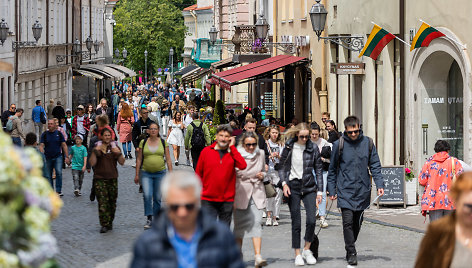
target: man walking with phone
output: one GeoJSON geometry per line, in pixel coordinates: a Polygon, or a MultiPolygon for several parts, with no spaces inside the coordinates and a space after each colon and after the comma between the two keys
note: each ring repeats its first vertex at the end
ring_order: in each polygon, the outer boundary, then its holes
{"type": "Polygon", "coordinates": [[[384,183],[381,171],[381,163],[376,149],[371,138],[364,136],[360,126],[360,120],[355,116],[349,116],[344,120],[345,130],[344,135],[338,140],[333,145],[328,176],[328,190],[331,201],[337,199],[337,204],[342,212],[343,231],[346,251],[346,259],[349,265],[357,265],[357,254],[355,246],[362,222],[363,211],[368,208],[370,204],[371,188],[371,174],[376,185],[378,196],[384,195],[384,183]]]}

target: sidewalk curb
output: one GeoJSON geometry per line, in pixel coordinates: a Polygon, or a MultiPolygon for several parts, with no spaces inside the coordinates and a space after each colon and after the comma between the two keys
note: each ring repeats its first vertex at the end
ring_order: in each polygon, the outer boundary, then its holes
{"type": "MultiPolygon", "coordinates": [[[[410,227],[403,225],[398,225],[382,221],[370,218],[364,217],[364,220],[372,223],[386,226],[391,227],[402,229],[409,231],[420,233],[425,233],[425,231],[415,228],[410,227]]],[[[331,211],[330,214],[340,217],[341,217],[341,213],[331,211]]]]}

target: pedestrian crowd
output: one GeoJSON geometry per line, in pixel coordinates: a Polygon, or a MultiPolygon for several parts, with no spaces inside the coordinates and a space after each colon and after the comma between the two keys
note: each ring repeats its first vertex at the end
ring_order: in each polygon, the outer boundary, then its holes
{"type": "MultiPolygon", "coordinates": [[[[207,91],[198,96],[194,89],[187,93],[184,87],[150,83],[140,86],[122,82],[114,84],[111,95],[100,100],[99,105],[77,105],[74,110],[64,108],[60,101],[51,100],[45,110],[38,99],[31,115],[35,132],[25,133],[22,126],[24,110],[13,104],[1,116],[3,129],[10,134],[14,145],[36,146],[44,159],[43,175],[60,196],[64,195],[62,187],[63,170],[70,166],[74,188],[70,191],[77,197],[82,196],[84,173],[94,171],[90,199],[98,203],[100,234],[113,230],[118,193],[118,164],[123,165],[128,158],[136,169],[134,180],[143,196],[145,232],[135,243],[132,267],[154,266],[197,267],[203,264],[218,267],[244,267],[241,256],[244,237],[252,239],[255,268],[268,265],[262,254],[262,226],[279,227],[280,210],[283,203],[287,204],[290,213],[291,241],[296,266],[317,264],[319,242],[316,232],[317,220],[320,228],[328,228],[328,201],[336,202],[341,212],[347,264],[357,266],[357,252],[356,245],[363,220],[363,212],[370,206],[372,181],[376,184],[377,197],[384,195],[384,183],[381,171],[381,162],[372,139],[364,135],[359,118],[350,115],[343,121],[344,131],[340,132],[328,113],[323,113],[321,122],[299,122],[295,119],[285,126],[277,118],[261,116],[259,108],[246,109],[239,115],[233,110],[226,111],[223,118],[228,124],[212,125],[214,114],[207,91]],[[182,147],[185,151],[186,165],[193,167],[194,172],[172,171],[178,166],[182,147]],[[302,211],[306,214],[304,233],[302,238],[302,211]]],[[[425,164],[419,176],[419,183],[426,187],[421,202],[423,215],[438,223],[430,226],[421,247],[417,267],[433,267],[421,265],[421,259],[433,260],[432,251],[439,250],[445,254],[438,262],[463,264],[471,260],[456,256],[457,252],[470,249],[469,242],[472,232],[471,175],[463,172],[461,161],[449,155],[450,145],[441,139],[436,144],[435,153],[425,164]],[[456,225],[456,233],[449,227],[456,225]],[[453,248],[440,248],[447,245],[453,248]]]]}

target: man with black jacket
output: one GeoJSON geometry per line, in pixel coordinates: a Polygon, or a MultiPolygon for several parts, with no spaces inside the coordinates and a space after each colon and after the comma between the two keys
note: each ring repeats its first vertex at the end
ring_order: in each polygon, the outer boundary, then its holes
{"type": "Polygon", "coordinates": [[[96,115],[106,114],[108,117],[110,126],[113,128],[114,128],[115,123],[113,115],[113,109],[112,107],[108,107],[107,102],[108,101],[104,98],[102,98],[100,102],[101,107],[96,110],[96,115]]]}
{"type": "Polygon", "coordinates": [[[371,138],[364,136],[360,126],[360,122],[358,118],[354,116],[349,116],[344,120],[345,130],[344,135],[338,140],[333,143],[329,169],[327,190],[331,200],[337,199],[337,206],[341,209],[342,213],[343,230],[346,253],[346,259],[349,265],[357,265],[357,254],[355,246],[361,226],[363,211],[369,207],[371,194],[371,174],[376,185],[378,197],[384,195],[384,182],[381,170],[381,163],[376,149],[371,138]]]}
{"type": "Polygon", "coordinates": [[[154,122],[149,118],[149,112],[147,108],[141,108],[140,113],[141,116],[139,120],[134,123],[132,131],[132,141],[135,148],[139,149],[139,144],[142,139],[145,138],[143,134],[146,134],[146,130],[148,129],[150,124],[154,122]]]}
{"type": "Polygon", "coordinates": [[[15,104],[11,104],[9,110],[7,110],[2,113],[1,120],[3,128],[4,130],[6,127],[6,125],[10,116],[12,116],[16,114],[16,106],[15,104]]]}

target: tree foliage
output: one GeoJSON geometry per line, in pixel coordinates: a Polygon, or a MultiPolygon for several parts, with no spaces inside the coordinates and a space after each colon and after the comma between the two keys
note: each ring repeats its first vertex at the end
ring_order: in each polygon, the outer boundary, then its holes
{"type": "Polygon", "coordinates": [[[114,11],[114,15],[116,23],[114,30],[114,49],[118,48],[121,53],[125,47],[128,52],[128,56],[123,65],[130,67],[136,71],[145,70],[145,60],[144,51],[148,50],[147,65],[148,71],[155,73],[157,68],[163,68],[169,66],[170,62],[169,51],[171,47],[174,48],[174,67],[181,58],[183,51],[184,41],[186,30],[182,14],[182,9],[190,5],[194,4],[197,0],[120,0],[117,5],[114,11]]]}

